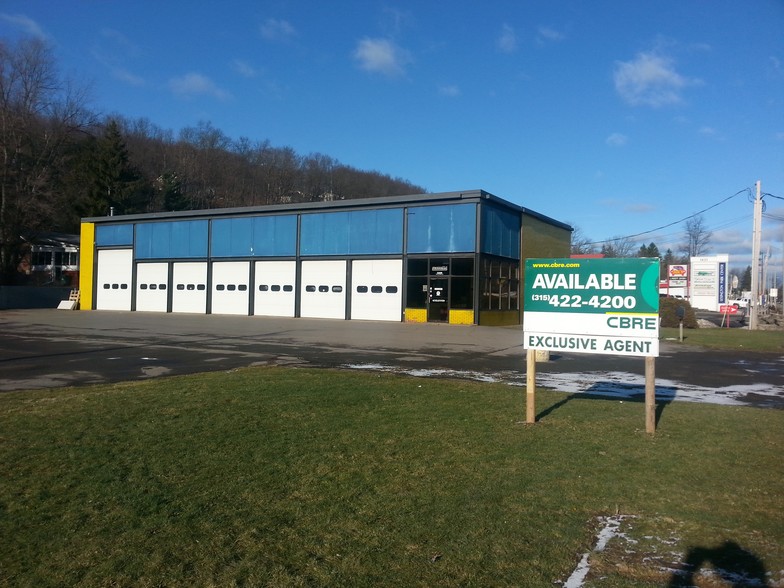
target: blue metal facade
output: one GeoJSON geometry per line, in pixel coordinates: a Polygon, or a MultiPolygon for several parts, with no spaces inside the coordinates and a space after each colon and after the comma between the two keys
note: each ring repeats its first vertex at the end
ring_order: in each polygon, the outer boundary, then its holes
{"type": "MultiPolygon", "coordinates": [[[[206,290],[206,312],[217,306],[226,313],[228,292],[248,292],[234,309],[248,306],[251,314],[261,304],[269,304],[265,288],[283,288],[297,299],[294,317],[299,315],[300,302],[314,286],[304,282],[304,272],[322,271],[317,285],[332,293],[334,284],[348,289],[347,308],[370,287],[390,282],[409,321],[409,309],[427,311],[426,320],[439,320],[431,309],[441,303],[440,316],[452,320],[451,311],[463,312],[473,323],[512,324],[520,319],[519,290],[523,218],[530,215],[559,234],[565,233],[568,253],[568,226],[479,191],[236,209],[222,209],[83,219],[95,225],[95,249],[132,249],[132,282],[137,283],[143,306],[152,304],[144,290],[145,280],[169,284],[168,310],[177,309],[173,298],[182,284],[200,283],[206,290]],[[328,264],[344,260],[339,274],[324,276],[328,264]],[[369,284],[350,284],[358,270],[369,284]],[[393,269],[397,277],[376,272],[393,269]],[[144,274],[137,280],[137,270],[144,274]]],[[[136,309],[136,297],[132,298],[131,309],[136,309]]]]}

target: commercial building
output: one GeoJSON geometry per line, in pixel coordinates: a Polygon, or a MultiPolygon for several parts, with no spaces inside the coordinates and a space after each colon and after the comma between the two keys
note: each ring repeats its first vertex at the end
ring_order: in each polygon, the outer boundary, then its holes
{"type": "Polygon", "coordinates": [[[521,259],[528,257],[567,257],[572,227],[479,190],[472,191],[256,207],[84,218],[81,224],[81,309],[225,314],[495,325],[520,324],[521,259]]]}

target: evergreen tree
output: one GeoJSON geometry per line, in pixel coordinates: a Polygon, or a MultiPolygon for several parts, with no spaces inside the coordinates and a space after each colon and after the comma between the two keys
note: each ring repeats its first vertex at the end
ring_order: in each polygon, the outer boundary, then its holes
{"type": "Polygon", "coordinates": [[[638,257],[646,257],[657,258],[661,257],[659,250],[655,243],[652,242],[648,245],[643,244],[640,248],[638,253],[638,257]]]}
{"type": "Polygon", "coordinates": [[[183,192],[182,186],[182,182],[176,173],[168,172],[158,178],[157,183],[157,188],[162,194],[163,209],[166,211],[180,211],[190,209],[190,202],[183,192]]]}
{"type": "Polygon", "coordinates": [[[752,273],[752,269],[750,264],[743,273],[740,282],[740,289],[743,291],[751,291],[752,273]]]}
{"type": "Polygon", "coordinates": [[[93,148],[91,171],[91,185],[89,189],[89,207],[92,215],[107,215],[113,208],[114,214],[131,214],[145,211],[150,198],[150,189],[139,173],[130,163],[127,149],[116,121],[112,120],[105,127],[103,136],[94,143],[93,148]]]}
{"type": "Polygon", "coordinates": [[[668,267],[673,264],[677,263],[675,256],[671,249],[668,248],[665,253],[661,260],[660,269],[660,279],[667,279],[668,275],[668,267]]]}

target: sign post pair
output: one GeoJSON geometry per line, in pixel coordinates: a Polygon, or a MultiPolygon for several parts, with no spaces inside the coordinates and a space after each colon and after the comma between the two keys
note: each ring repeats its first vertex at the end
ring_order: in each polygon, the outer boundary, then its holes
{"type": "Polygon", "coordinates": [[[525,264],[524,315],[524,347],[527,351],[527,423],[535,423],[535,352],[539,350],[635,356],[645,357],[646,432],[655,433],[655,359],[659,354],[659,258],[587,259],[555,259],[527,259],[525,264]]]}

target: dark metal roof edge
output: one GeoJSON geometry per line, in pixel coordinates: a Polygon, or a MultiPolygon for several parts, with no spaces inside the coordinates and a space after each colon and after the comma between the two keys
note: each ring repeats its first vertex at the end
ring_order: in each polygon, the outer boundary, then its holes
{"type": "MultiPolygon", "coordinates": [[[[484,192],[480,190],[472,190],[425,194],[421,194],[329,201],[266,205],[245,207],[220,208],[185,211],[162,212],[81,218],[82,222],[92,222],[97,223],[176,218],[195,218],[225,216],[254,213],[280,213],[319,210],[340,209],[397,205],[409,203],[413,204],[430,203],[441,201],[462,199],[467,200],[479,200],[484,192]]],[[[507,206],[515,206],[508,202],[507,206]]]]}
{"type": "Polygon", "coordinates": [[[545,215],[532,210],[531,209],[523,208],[523,213],[530,216],[547,223],[572,232],[574,229],[571,225],[551,218],[545,215]]]}
{"type": "Polygon", "coordinates": [[[312,202],[241,207],[208,209],[189,211],[162,212],[81,218],[81,222],[104,223],[118,223],[140,221],[172,219],[176,218],[193,219],[235,216],[256,213],[272,214],[277,213],[292,213],[313,211],[336,210],[390,206],[410,204],[417,205],[461,200],[478,202],[487,201],[519,213],[530,215],[543,221],[565,229],[572,230],[570,226],[505,200],[481,189],[372,198],[353,199],[324,202],[312,202]]]}

